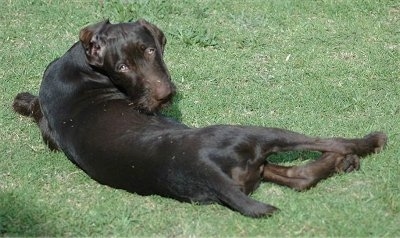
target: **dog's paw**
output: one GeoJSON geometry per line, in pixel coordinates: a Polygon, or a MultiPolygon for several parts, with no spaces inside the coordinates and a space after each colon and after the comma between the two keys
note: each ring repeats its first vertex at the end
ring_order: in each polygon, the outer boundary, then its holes
{"type": "Polygon", "coordinates": [[[347,173],[351,172],[360,168],[360,159],[357,155],[353,154],[349,154],[349,155],[344,156],[337,160],[335,167],[336,172],[339,173],[347,173]]]}
{"type": "Polygon", "coordinates": [[[388,138],[386,134],[382,132],[372,132],[364,137],[368,144],[372,146],[372,150],[371,153],[378,153],[383,150],[387,142],[388,138]]]}
{"type": "Polygon", "coordinates": [[[279,211],[279,209],[271,205],[258,202],[256,202],[245,208],[241,212],[243,215],[255,218],[259,218],[266,217],[270,216],[279,211]]]}

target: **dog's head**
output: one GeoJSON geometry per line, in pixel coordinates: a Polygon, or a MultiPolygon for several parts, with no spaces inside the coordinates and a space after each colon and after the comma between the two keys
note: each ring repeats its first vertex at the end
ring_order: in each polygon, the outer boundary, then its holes
{"type": "Polygon", "coordinates": [[[171,81],[169,72],[163,60],[163,56],[166,39],[162,31],[154,25],[144,20],[140,20],[130,23],[111,24],[108,20],[86,27],[80,31],[80,40],[85,50],[88,64],[100,72],[108,76],[117,88],[131,98],[134,106],[138,109],[148,112],[155,112],[170,103],[175,93],[175,86],[171,81]]]}

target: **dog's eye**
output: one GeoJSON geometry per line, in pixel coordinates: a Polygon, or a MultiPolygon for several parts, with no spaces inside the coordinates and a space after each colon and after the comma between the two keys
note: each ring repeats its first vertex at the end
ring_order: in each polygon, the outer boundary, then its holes
{"type": "Polygon", "coordinates": [[[117,67],[118,71],[123,72],[125,72],[129,70],[129,67],[128,66],[124,64],[121,64],[117,67]]]}
{"type": "Polygon", "coordinates": [[[151,55],[153,55],[155,53],[156,49],[154,48],[148,48],[145,50],[146,54],[151,55]]]}

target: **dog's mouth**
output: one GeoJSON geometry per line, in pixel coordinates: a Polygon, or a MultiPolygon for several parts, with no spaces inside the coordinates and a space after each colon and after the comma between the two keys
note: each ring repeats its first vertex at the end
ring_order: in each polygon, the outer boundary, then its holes
{"type": "Polygon", "coordinates": [[[171,105],[173,100],[174,95],[176,94],[174,93],[167,96],[167,97],[160,100],[157,100],[159,106],[157,107],[164,108],[165,108],[171,105]]]}
{"type": "Polygon", "coordinates": [[[152,112],[157,112],[168,107],[172,104],[173,95],[168,96],[168,97],[161,100],[158,100],[154,99],[150,101],[149,108],[152,112]]]}
{"type": "Polygon", "coordinates": [[[144,113],[148,113],[150,114],[159,112],[159,111],[168,107],[172,104],[175,93],[176,95],[175,87],[172,87],[172,89],[169,93],[162,97],[157,94],[149,87],[141,87],[137,88],[129,88],[128,90],[125,88],[119,88],[119,90],[129,98],[130,104],[134,110],[138,110],[144,113]]]}
{"type": "Polygon", "coordinates": [[[162,99],[163,100],[158,100],[153,97],[151,97],[149,93],[145,93],[139,98],[135,98],[132,103],[133,107],[137,110],[141,111],[142,112],[151,114],[154,113],[158,113],[159,111],[168,107],[171,105],[173,100],[174,94],[172,94],[167,97],[162,99]]]}

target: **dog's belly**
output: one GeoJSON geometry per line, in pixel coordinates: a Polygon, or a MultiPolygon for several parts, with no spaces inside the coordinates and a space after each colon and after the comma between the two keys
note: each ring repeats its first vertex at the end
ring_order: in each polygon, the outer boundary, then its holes
{"type": "Polygon", "coordinates": [[[114,102],[84,110],[65,122],[58,122],[58,131],[63,137],[62,149],[69,159],[73,161],[91,177],[100,183],[138,193],[143,195],[156,194],[167,196],[181,196],[184,201],[186,195],[181,191],[182,187],[177,181],[172,181],[171,174],[179,178],[178,170],[191,171],[190,154],[193,150],[183,148],[182,143],[192,136],[186,132],[189,128],[172,120],[157,116],[144,115],[127,107],[121,102],[114,102]]]}

